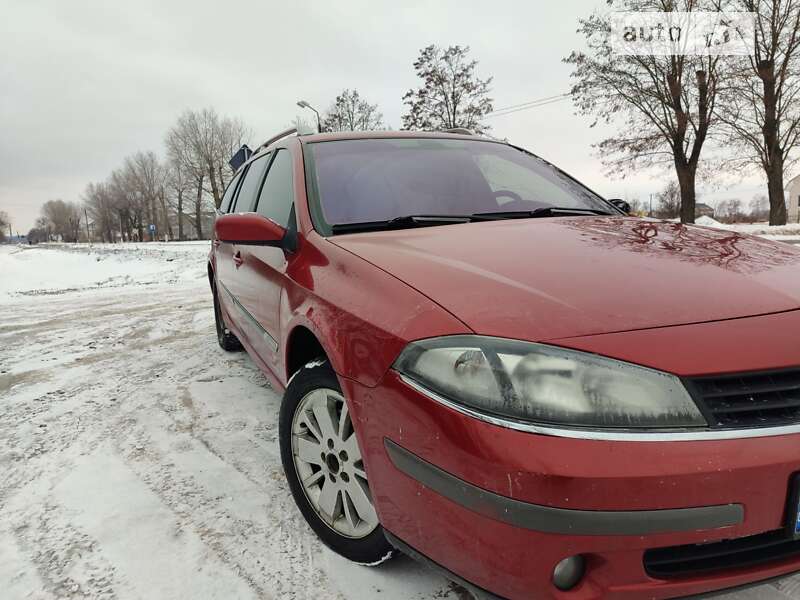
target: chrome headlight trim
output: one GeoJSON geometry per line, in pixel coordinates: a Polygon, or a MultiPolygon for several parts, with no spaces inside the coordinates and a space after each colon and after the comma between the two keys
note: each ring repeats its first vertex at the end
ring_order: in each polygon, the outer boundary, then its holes
{"type": "Polygon", "coordinates": [[[399,377],[405,384],[419,393],[444,406],[465,415],[492,425],[527,433],[574,439],[608,441],[649,442],[712,441],[767,437],[800,434],[800,424],[785,426],[743,429],[690,429],[643,432],[634,430],[597,430],[585,428],[554,427],[505,419],[479,412],[452,401],[429,389],[402,373],[398,373],[399,377]]]}

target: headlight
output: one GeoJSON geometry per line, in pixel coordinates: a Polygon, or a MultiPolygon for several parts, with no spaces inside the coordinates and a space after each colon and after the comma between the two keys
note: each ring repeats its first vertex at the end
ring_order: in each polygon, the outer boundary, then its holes
{"type": "Polygon", "coordinates": [[[657,429],[704,426],[706,422],[680,380],[673,375],[595,355],[546,345],[483,336],[449,336],[413,342],[406,347],[393,366],[397,371],[421,385],[454,402],[483,413],[517,420],[566,426],[605,428],[644,428],[657,429]]]}

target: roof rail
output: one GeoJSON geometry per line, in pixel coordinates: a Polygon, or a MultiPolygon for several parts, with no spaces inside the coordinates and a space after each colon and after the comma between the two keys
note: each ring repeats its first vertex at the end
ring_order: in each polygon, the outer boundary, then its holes
{"type": "Polygon", "coordinates": [[[443,130],[443,132],[448,133],[466,135],[476,135],[472,130],[465,128],[459,127],[451,128],[443,130]]]}
{"type": "Polygon", "coordinates": [[[273,143],[283,138],[291,135],[297,133],[297,130],[294,126],[281,132],[270,138],[260,145],[256,151],[257,152],[267,147],[273,143]]]}

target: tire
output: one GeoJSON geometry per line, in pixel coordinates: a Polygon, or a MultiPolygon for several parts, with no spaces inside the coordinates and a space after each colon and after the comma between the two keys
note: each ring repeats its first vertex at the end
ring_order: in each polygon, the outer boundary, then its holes
{"type": "Polygon", "coordinates": [[[216,284],[212,284],[212,291],[217,339],[219,344],[222,349],[228,352],[233,352],[242,350],[242,346],[236,335],[231,332],[225,324],[224,317],[222,313],[217,291],[216,284]]]}
{"type": "Polygon", "coordinates": [[[279,423],[279,436],[282,464],[294,499],[306,521],[325,545],[345,558],[364,565],[375,566],[391,558],[395,551],[384,535],[372,502],[363,463],[347,405],[334,371],[325,359],[308,362],[291,380],[282,400],[279,423]]]}

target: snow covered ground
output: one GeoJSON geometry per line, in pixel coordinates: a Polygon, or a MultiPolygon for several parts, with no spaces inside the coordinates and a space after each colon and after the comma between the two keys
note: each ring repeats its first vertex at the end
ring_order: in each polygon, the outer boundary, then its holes
{"type": "MultiPolygon", "coordinates": [[[[0,599],[93,598],[159,600],[249,599],[384,600],[469,599],[467,592],[404,557],[374,569],[353,565],[330,552],[317,541],[295,507],[284,480],[276,441],[279,399],[245,353],[227,354],[217,347],[205,265],[208,242],[201,243],[31,247],[0,246],[0,599]]],[[[788,579],[733,595],[728,600],[800,598],[800,579],[788,579]]]]}
{"type": "Polygon", "coordinates": [[[289,599],[394,600],[465,597],[463,591],[404,557],[374,570],[352,564],[327,551],[315,538],[295,508],[283,476],[276,437],[279,399],[245,353],[227,354],[217,347],[205,265],[208,242],[197,244],[150,244],[87,248],[0,247],[0,596],[3,600],[64,598],[169,599],[289,599]]]}
{"type": "Polygon", "coordinates": [[[800,224],[791,224],[782,226],[770,227],[767,222],[761,223],[745,223],[727,224],[721,223],[710,217],[702,216],[696,220],[696,224],[698,225],[734,231],[741,233],[760,236],[769,239],[795,244],[800,243],[800,224]]]}

